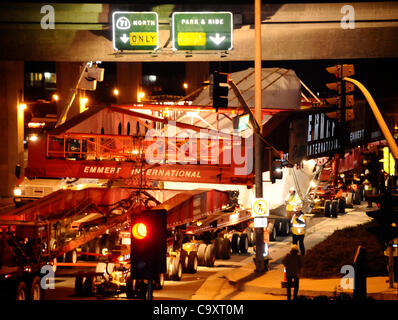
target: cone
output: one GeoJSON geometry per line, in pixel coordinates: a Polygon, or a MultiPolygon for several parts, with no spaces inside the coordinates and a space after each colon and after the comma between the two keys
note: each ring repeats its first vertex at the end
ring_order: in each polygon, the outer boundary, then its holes
{"type": "Polygon", "coordinates": [[[281,286],[282,288],[286,288],[287,286],[287,281],[286,272],[286,268],[284,268],[284,272],[283,281],[281,281],[281,286]]]}

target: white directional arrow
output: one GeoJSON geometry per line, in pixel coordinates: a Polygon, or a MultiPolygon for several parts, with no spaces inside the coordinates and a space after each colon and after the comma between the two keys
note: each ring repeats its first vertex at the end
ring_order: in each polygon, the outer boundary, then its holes
{"type": "Polygon", "coordinates": [[[126,43],[129,39],[129,37],[125,34],[124,33],[122,37],[119,38],[124,42],[122,43],[126,43]]]}
{"type": "Polygon", "coordinates": [[[219,33],[216,33],[215,37],[211,36],[209,37],[211,41],[213,41],[217,46],[221,44],[225,39],[227,37],[223,36],[221,36],[221,38],[219,33]]]}

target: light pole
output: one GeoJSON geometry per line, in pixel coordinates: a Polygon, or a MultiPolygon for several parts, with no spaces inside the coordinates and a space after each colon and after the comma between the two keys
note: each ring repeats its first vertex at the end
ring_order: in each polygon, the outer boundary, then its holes
{"type": "MultiPolygon", "coordinates": [[[[263,144],[260,136],[262,132],[262,103],[261,80],[262,75],[261,38],[261,0],[255,0],[255,7],[254,9],[255,13],[254,17],[255,27],[255,71],[254,75],[255,81],[254,85],[255,93],[255,120],[257,123],[260,131],[255,136],[255,157],[254,161],[255,167],[255,190],[256,198],[263,198],[262,174],[263,170],[262,165],[263,160],[262,158],[263,144]]],[[[265,267],[264,264],[264,227],[255,227],[256,243],[256,254],[255,263],[256,269],[254,270],[258,273],[264,272],[265,267]]]]}

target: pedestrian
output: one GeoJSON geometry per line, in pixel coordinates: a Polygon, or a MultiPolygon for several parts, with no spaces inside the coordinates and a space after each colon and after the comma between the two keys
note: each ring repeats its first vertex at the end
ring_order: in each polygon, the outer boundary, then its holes
{"type": "Polygon", "coordinates": [[[293,216],[291,221],[292,227],[291,232],[292,230],[292,240],[295,245],[299,244],[300,252],[303,257],[305,253],[304,239],[306,231],[306,217],[304,213],[302,211],[302,206],[301,204],[297,206],[297,212],[295,212],[293,216]]]}
{"type": "Polygon", "coordinates": [[[293,284],[293,300],[297,299],[299,288],[299,280],[300,272],[302,265],[302,256],[299,254],[297,245],[293,244],[291,248],[290,252],[285,256],[282,262],[285,267],[286,272],[287,288],[287,300],[291,300],[291,288],[293,284]]]}
{"type": "Polygon", "coordinates": [[[290,187],[289,192],[285,200],[287,217],[288,219],[292,219],[293,214],[297,211],[297,206],[301,204],[303,202],[302,201],[298,195],[294,187],[290,187]]]}

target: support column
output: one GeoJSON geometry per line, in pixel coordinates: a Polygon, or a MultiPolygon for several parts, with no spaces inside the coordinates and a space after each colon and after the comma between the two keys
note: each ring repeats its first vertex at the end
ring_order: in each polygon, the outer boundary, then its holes
{"type": "Polygon", "coordinates": [[[209,80],[209,62],[189,62],[185,63],[185,82],[187,83],[188,87],[186,91],[186,96],[200,87],[202,86],[203,81],[209,80]]]}
{"type": "Polygon", "coordinates": [[[117,87],[119,91],[117,98],[117,103],[120,104],[136,103],[138,100],[137,96],[142,87],[142,66],[141,62],[117,62],[117,87]]]}
{"type": "MultiPolygon", "coordinates": [[[[57,92],[59,96],[59,100],[57,103],[57,117],[59,118],[63,110],[68,104],[78,81],[83,63],[77,62],[56,62],[56,76],[57,92]]],[[[81,94],[77,93],[67,115],[67,120],[76,115],[80,113],[80,95],[81,94]]]]}
{"type": "MultiPolygon", "coordinates": [[[[1,138],[0,151],[0,197],[8,197],[12,196],[13,189],[16,182],[15,172],[15,168],[18,163],[24,169],[24,149],[23,145],[24,131],[24,111],[19,108],[19,104],[23,101],[24,77],[24,61],[0,61],[0,134],[1,138]]],[[[24,174],[22,169],[21,174],[24,174]]]]}

